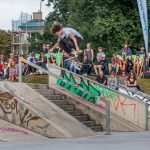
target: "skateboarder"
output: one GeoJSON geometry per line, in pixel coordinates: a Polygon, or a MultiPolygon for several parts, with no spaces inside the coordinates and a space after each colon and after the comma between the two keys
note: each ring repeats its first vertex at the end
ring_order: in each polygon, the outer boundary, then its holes
{"type": "Polygon", "coordinates": [[[76,29],[65,27],[65,28],[61,26],[62,25],[58,22],[54,22],[51,28],[52,35],[53,34],[54,34],[58,36],[58,40],[57,42],[50,51],[51,52],[53,52],[53,49],[59,46],[59,47],[71,56],[74,55],[72,56],[76,56],[81,53],[82,53],[82,52],[79,47],[79,45],[82,41],[83,39],[82,35],[75,30],[76,29]]]}

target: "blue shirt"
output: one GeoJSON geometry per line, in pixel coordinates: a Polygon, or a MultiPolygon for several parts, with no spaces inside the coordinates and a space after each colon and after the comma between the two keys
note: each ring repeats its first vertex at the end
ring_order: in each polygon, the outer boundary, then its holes
{"type": "Polygon", "coordinates": [[[119,51],[118,55],[122,56],[123,53],[126,53],[126,56],[131,56],[132,54],[132,52],[130,48],[128,48],[125,52],[125,49],[123,48],[119,51]]]}

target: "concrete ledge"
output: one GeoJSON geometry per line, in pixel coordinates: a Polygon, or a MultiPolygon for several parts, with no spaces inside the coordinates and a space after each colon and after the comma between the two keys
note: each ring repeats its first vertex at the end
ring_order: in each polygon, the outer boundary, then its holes
{"type": "Polygon", "coordinates": [[[42,135],[47,137],[58,138],[74,138],[88,136],[95,135],[95,133],[90,129],[85,126],[68,114],[54,104],[49,101],[37,92],[25,84],[17,83],[8,83],[0,82],[0,118],[1,118],[10,122],[18,125],[25,128],[36,132],[42,135]]]}

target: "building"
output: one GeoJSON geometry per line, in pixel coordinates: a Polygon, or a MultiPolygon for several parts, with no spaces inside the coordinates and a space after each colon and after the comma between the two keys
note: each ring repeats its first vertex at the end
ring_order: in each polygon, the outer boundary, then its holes
{"type": "Polygon", "coordinates": [[[32,15],[25,13],[21,12],[21,14],[18,20],[13,20],[12,23],[12,53],[14,53],[16,55],[23,54],[27,54],[28,52],[28,47],[30,43],[28,42],[28,38],[31,37],[31,36],[33,32],[37,32],[42,33],[43,31],[44,24],[45,22],[42,18],[42,12],[40,11],[38,12],[33,12],[33,15],[32,15]]]}

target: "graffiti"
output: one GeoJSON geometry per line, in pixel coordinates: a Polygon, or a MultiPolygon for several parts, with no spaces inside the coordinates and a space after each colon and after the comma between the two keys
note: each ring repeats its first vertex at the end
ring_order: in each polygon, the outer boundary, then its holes
{"type": "Polygon", "coordinates": [[[58,79],[57,84],[62,87],[77,95],[78,95],[94,104],[98,101],[97,100],[96,96],[98,96],[100,95],[100,92],[93,87],[93,85],[88,82],[85,82],[82,77],[78,80],[75,80],[72,74],[70,73],[68,76],[64,70],[62,70],[61,75],[61,76],[63,79],[64,80],[58,79]],[[71,83],[73,84],[71,84],[67,83],[64,81],[69,81],[71,83]],[[82,91],[80,88],[84,89],[86,91],[82,91]],[[95,96],[91,96],[94,94],[95,96]],[[91,94],[88,93],[90,92],[91,94]]]}
{"type": "Polygon", "coordinates": [[[18,129],[14,128],[12,128],[0,127],[0,133],[17,133],[24,134],[28,134],[28,132],[18,129]]]}
{"type": "Polygon", "coordinates": [[[107,89],[99,85],[97,85],[96,88],[103,96],[108,97],[115,101],[116,103],[117,101],[117,97],[115,92],[109,89],[107,89]]]}
{"type": "Polygon", "coordinates": [[[120,88],[119,86],[119,91],[122,93],[135,98],[137,100],[142,101],[148,104],[149,109],[150,111],[150,97],[147,95],[143,93],[139,92],[137,93],[130,91],[125,87],[121,86],[120,88]]]}
{"type": "Polygon", "coordinates": [[[13,114],[15,110],[15,113],[19,116],[20,120],[20,123],[24,125],[25,127],[29,127],[28,126],[30,122],[31,121],[35,121],[42,118],[39,118],[41,117],[35,116],[28,110],[30,109],[19,109],[19,104],[17,100],[16,101],[15,97],[12,96],[10,97],[7,96],[11,94],[7,92],[1,92],[0,95],[0,104],[1,116],[3,112],[4,115],[13,115],[13,114]]]}
{"type": "Polygon", "coordinates": [[[133,111],[133,115],[135,116],[136,108],[136,103],[128,101],[127,102],[127,98],[118,94],[118,93],[112,90],[98,84],[96,84],[84,79],[81,77],[74,76],[72,73],[68,73],[64,70],[62,70],[61,73],[61,78],[63,79],[58,79],[57,82],[57,84],[65,89],[69,90],[71,92],[76,95],[80,96],[90,102],[97,105],[100,103],[100,100],[95,97],[98,96],[104,97],[106,101],[107,99],[113,107],[114,110],[117,111],[120,109],[122,110],[123,114],[126,114],[126,110],[125,112],[126,107],[130,107],[133,111]],[[72,84],[70,84],[64,81],[68,81],[72,84]],[[79,89],[81,88],[85,90],[85,91],[79,89]],[[91,95],[89,93],[90,91],[91,95]],[[94,94],[95,96],[93,96],[94,94]]]}

